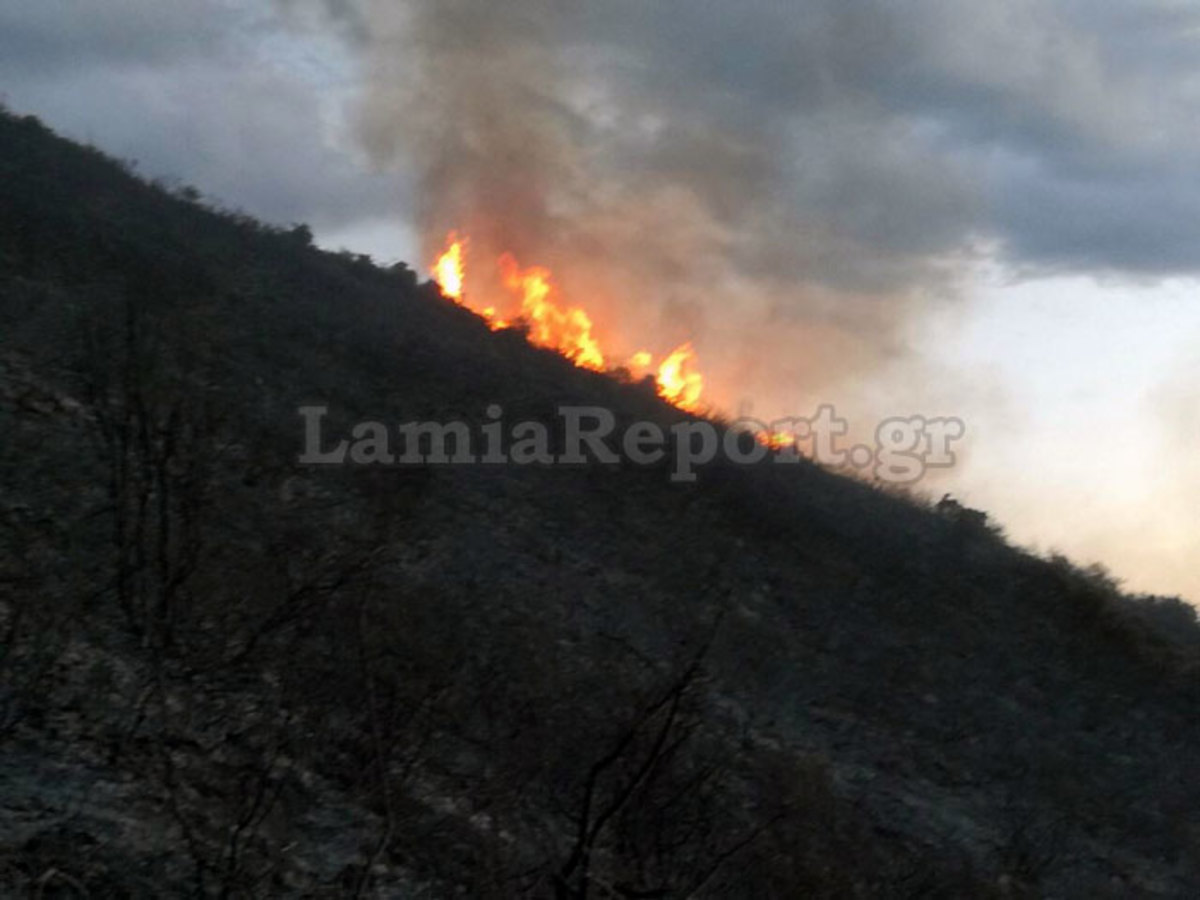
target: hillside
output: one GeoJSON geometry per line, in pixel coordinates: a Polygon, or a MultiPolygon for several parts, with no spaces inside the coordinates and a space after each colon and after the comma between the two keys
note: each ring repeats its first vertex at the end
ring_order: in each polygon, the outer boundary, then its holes
{"type": "Polygon", "coordinates": [[[1099,571],[1013,549],[996,530],[963,527],[920,502],[810,466],[706,466],[694,483],[673,483],[665,466],[301,466],[305,406],[326,406],[330,436],[365,420],[486,422],[489,404],[502,406],[506,420],[555,423],[561,405],[607,407],[623,422],[680,420],[650,387],[583,370],[449,303],[407,269],[314,249],[307,228],[276,229],[206,203],[195,189],[152,185],[96,151],[60,140],[33,118],[0,115],[0,747],[0,888],[6,896],[769,897],[1191,897],[1200,889],[1197,630],[1191,609],[1171,600],[1126,597],[1099,571]]]}

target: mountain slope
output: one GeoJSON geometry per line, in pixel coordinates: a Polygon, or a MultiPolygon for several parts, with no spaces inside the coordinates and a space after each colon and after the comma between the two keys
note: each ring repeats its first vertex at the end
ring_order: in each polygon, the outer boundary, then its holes
{"type": "Polygon", "coordinates": [[[884,896],[1192,896],[1197,887],[1195,619],[1179,605],[1124,598],[1102,575],[1016,551],[991,532],[965,529],[911,500],[807,466],[706,466],[695,484],[672,484],[666,466],[302,466],[303,405],[327,406],[330,437],[363,420],[486,422],[489,404],[502,406],[505,420],[555,423],[560,405],[605,406],[621,421],[681,419],[648,388],[577,369],[448,303],[407,271],[313,249],[306,228],[278,229],[202,205],[195,192],[150,186],[100,153],[57,139],[34,119],[0,116],[0,626],[0,881],[9,892],[105,895],[703,897],[884,896]]]}

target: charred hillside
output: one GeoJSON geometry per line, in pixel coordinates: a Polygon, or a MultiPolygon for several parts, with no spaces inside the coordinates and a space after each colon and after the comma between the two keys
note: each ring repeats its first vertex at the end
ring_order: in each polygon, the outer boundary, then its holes
{"type": "Polygon", "coordinates": [[[34,118],[0,115],[0,784],[0,885],[11,896],[781,897],[1193,896],[1200,885],[1196,617],[1178,601],[1125,597],[1103,573],[1013,549],[996,530],[964,527],[922,503],[807,465],[705,466],[694,483],[672,483],[666,465],[301,466],[305,406],[325,405],[330,437],[364,420],[488,422],[493,403],[511,420],[556,423],[561,405],[604,406],[621,422],[681,420],[649,387],[582,370],[450,304],[409,270],[315,249],[306,227],[274,228],[205,202],[193,188],[151,184],[99,152],[58,139],[34,118]]]}

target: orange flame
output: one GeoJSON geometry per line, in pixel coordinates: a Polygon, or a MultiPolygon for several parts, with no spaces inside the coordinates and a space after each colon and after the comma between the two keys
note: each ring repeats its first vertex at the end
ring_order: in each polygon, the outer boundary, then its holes
{"type": "Polygon", "coordinates": [[[694,412],[700,409],[699,401],[703,390],[703,376],[695,370],[695,353],[689,341],[671,352],[659,367],[657,376],[658,392],[664,399],[681,409],[694,412]]]}
{"type": "MultiPolygon", "coordinates": [[[[497,262],[502,286],[512,295],[516,307],[512,316],[501,318],[495,305],[474,307],[465,291],[467,239],[452,231],[447,238],[446,249],[433,263],[433,277],[445,297],[472,310],[483,318],[493,330],[508,328],[515,318],[528,327],[528,341],[535,345],[555,350],[580,367],[600,371],[608,369],[607,358],[593,332],[594,322],[584,309],[560,303],[550,270],[538,266],[522,269],[512,254],[504,253],[497,262]]],[[[704,379],[696,369],[696,355],[689,341],[673,350],[657,368],[657,393],[668,402],[685,411],[700,413],[704,379]]],[[[638,377],[652,370],[655,360],[649,351],[641,350],[629,357],[626,368],[638,377]]]]}
{"type": "Polygon", "coordinates": [[[605,358],[592,332],[593,324],[587,313],[580,308],[559,306],[549,270],[538,266],[522,270],[512,254],[505,254],[498,260],[505,286],[521,297],[521,317],[529,327],[528,339],[535,345],[556,350],[580,367],[601,371],[605,370],[605,358]]]}
{"type": "Polygon", "coordinates": [[[447,250],[434,262],[433,277],[445,296],[459,303],[463,301],[465,274],[465,241],[459,239],[456,233],[449,234],[447,250]]]}

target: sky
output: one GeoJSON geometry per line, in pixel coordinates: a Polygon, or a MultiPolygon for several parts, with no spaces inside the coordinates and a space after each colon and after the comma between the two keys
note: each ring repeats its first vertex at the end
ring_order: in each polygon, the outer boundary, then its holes
{"type": "Polygon", "coordinates": [[[831,401],[864,426],[892,414],[958,415],[969,428],[959,466],[925,487],[987,510],[1019,544],[1105,563],[1132,590],[1200,598],[1200,294],[1200,7],[1190,0],[912,0],[904,5],[884,0],[616,0],[594,5],[550,0],[107,0],[0,0],[0,93],[7,105],[136,164],[147,175],[194,185],[210,200],[282,224],[307,221],[322,243],[424,268],[447,228],[469,226],[483,246],[552,265],[564,287],[587,299],[616,342],[695,340],[720,407],[790,416],[831,401]]]}

